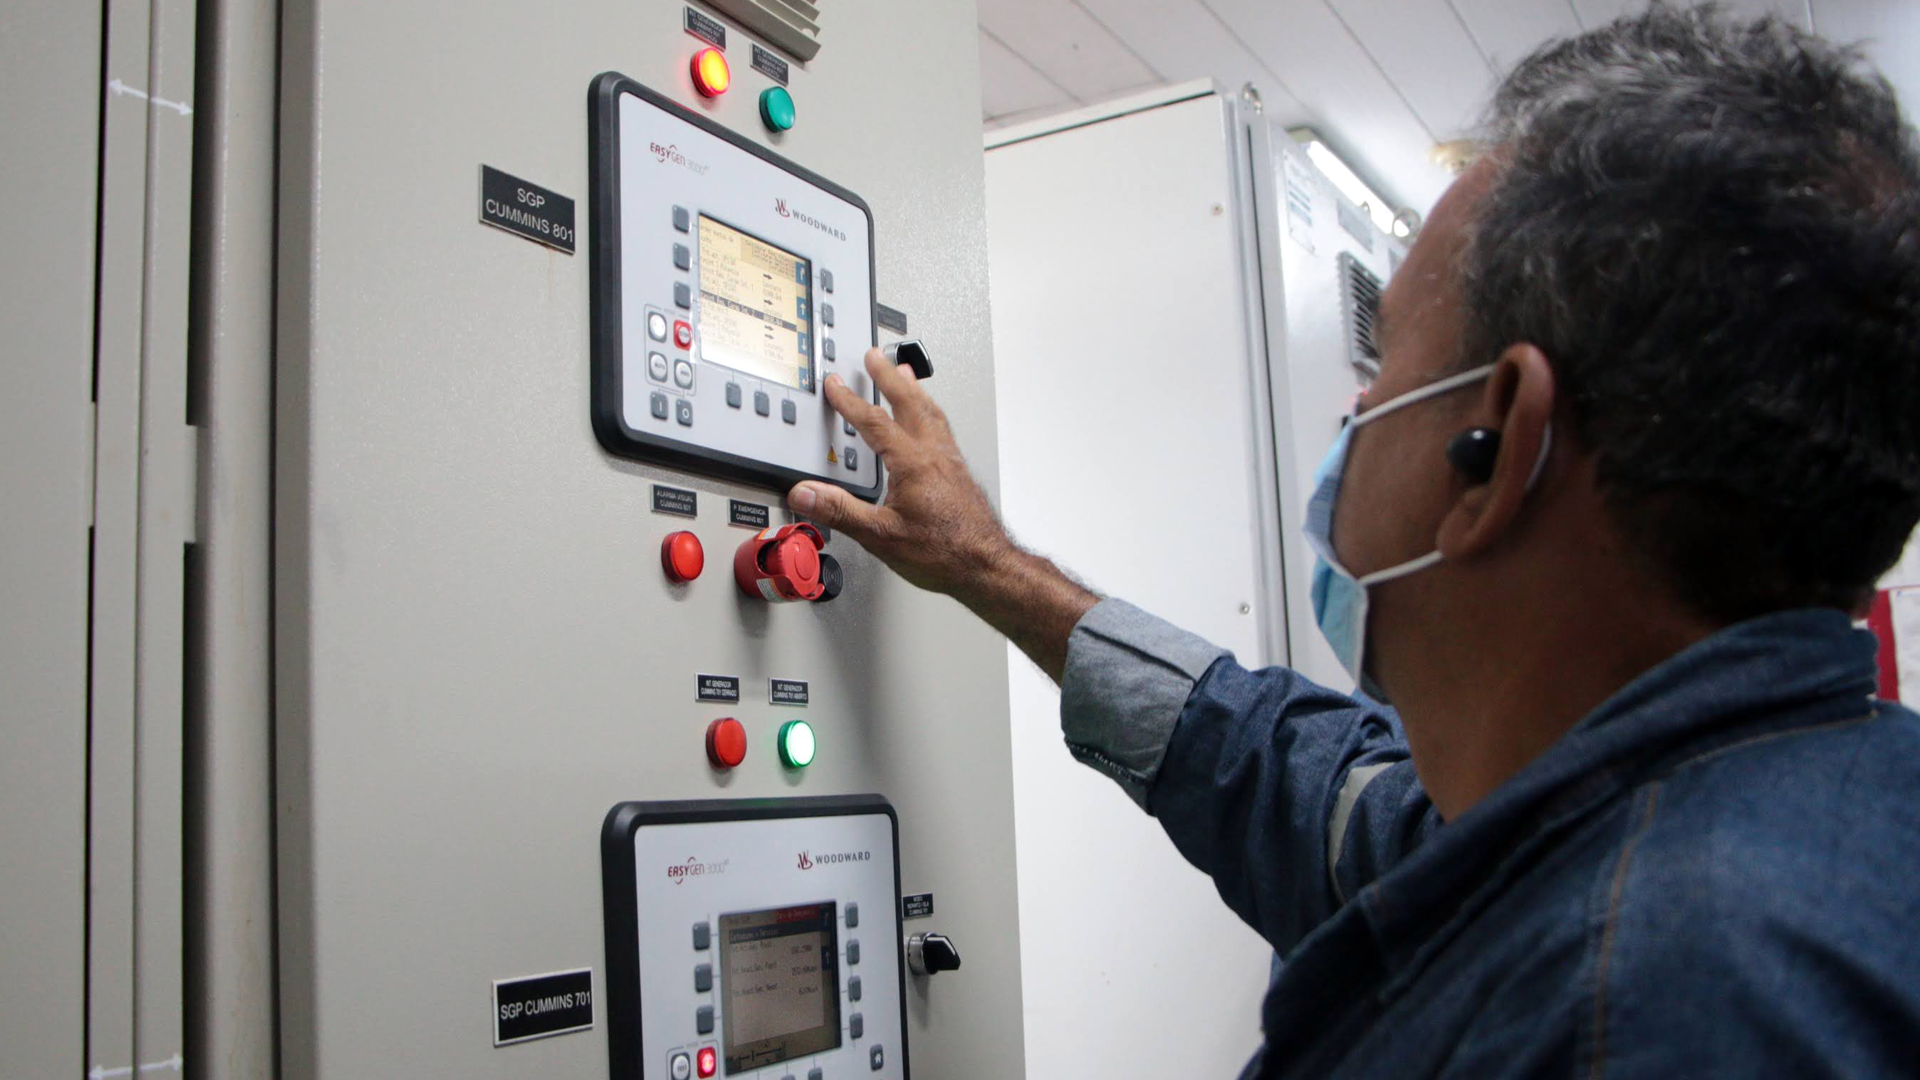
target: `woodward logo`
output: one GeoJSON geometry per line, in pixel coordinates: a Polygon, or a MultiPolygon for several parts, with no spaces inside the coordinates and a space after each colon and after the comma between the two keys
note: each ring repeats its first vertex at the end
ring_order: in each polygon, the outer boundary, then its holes
{"type": "Polygon", "coordinates": [[[870,861],[871,855],[869,851],[823,853],[818,856],[812,856],[808,851],[803,851],[798,854],[798,869],[808,870],[817,865],[832,865],[841,863],[870,861]]]}
{"type": "Polygon", "coordinates": [[[790,209],[784,198],[775,198],[775,209],[779,216],[797,220],[842,241],[847,238],[844,232],[827,224],[820,220],[804,213],[790,209]]]}
{"type": "Polygon", "coordinates": [[[709,166],[689,159],[678,149],[677,145],[663,145],[653,141],[649,147],[659,163],[671,163],[688,169],[697,175],[703,175],[708,172],[709,166]]]}
{"type": "Polygon", "coordinates": [[[667,879],[676,885],[681,884],[690,878],[724,874],[727,870],[730,860],[725,860],[715,863],[702,863],[695,857],[690,856],[685,862],[669,865],[666,869],[667,879]]]}

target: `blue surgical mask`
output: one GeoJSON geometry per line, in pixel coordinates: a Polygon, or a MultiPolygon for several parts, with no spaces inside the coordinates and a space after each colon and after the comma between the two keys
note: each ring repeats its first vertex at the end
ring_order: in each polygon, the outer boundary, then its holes
{"type": "MultiPolygon", "coordinates": [[[[1316,623],[1345,670],[1355,679],[1361,691],[1384,703],[1385,693],[1367,673],[1364,664],[1370,586],[1415,573],[1442,561],[1438,550],[1358,578],[1341,566],[1331,540],[1334,515],[1353,431],[1398,410],[1489,378],[1496,365],[1486,365],[1436,382],[1400,396],[1349,421],[1324,457],[1315,478],[1315,488],[1307,504],[1304,532],[1317,557],[1310,589],[1316,623]]],[[[1551,444],[1549,428],[1528,486],[1537,480],[1551,444]]]]}

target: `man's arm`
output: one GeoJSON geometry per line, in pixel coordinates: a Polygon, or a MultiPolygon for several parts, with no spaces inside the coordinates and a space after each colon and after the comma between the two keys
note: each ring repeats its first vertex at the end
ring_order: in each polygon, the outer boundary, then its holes
{"type": "Polygon", "coordinates": [[[789,495],[790,506],[798,513],[848,535],[916,586],[950,595],[1015,644],[1057,683],[1063,677],[1069,634],[1098,598],[1047,560],[1019,548],[1007,534],[986,495],[968,469],[945,416],[906,366],[889,364],[877,348],[867,353],[866,368],[893,410],[892,414],[854,393],[836,376],[829,376],[823,386],[829,403],[859,431],[883,462],[890,478],[884,505],[869,505],[833,484],[801,483],[789,495]]]}
{"type": "Polygon", "coordinates": [[[1023,551],[1010,539],[963,460],[943,414],[912,375],[872,350],[866,364],[894,414],[863,400],[831,376],[824,386],[829,402],[851,421],[884,461],[891,477],[884,505],[871,507],[836,486],[803,482],[789,496],[794,510],[853,538],[914,584],[952,596],[1006,636],[1062,687],[1062,725],[1076,758],[1114,779],[1137,803],[1158,817],[1184,856],[1210,875],[1230,906],[1283,952],[1409,848],[1432,818],[1391,713],[1321,687],[1284,668],[1250,673],[1216,646],[1118,600],[1101,600],[1047,560],[1023,551]]]}

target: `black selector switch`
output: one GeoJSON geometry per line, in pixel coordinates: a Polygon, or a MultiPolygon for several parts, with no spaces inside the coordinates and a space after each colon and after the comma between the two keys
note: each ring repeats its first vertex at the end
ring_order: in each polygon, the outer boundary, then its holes
{"type": "Polygon", "coordinates": [[[915,974],[930,975],[945,971],[958,970],[961,966],[961,959],[956,947],[948,936],[935,933],[913,934],[908,941],[908,955],[909,967],[915,974]]]}
{"type": "MultiPolygon", "coordinates": [[[[822,553],[819,555],[820,571],[820,580],[823,590],[822,595],[817,598],[816,603],[828,602],[840,595],[844,587],[844,570],[838,560],[832,554],[822,553]]],[[[849,926],[856,925],[855,918],[849,917],[849,926]]]]}
{"type": "Polygon", "coordinates": [[[919,339],[908,339],[882,347],[883,353],[888,360],[896,364],[905,364],[911,367],[916,378],[923,381],[933,376],[933,369],[928,351],[919,339]]]}

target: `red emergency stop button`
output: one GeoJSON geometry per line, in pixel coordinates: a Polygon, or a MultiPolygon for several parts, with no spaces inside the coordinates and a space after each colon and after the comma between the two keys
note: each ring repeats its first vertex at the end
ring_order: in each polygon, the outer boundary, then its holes
{"type": "Polygon", "coordinates": [[[706,748],[710,762],[715,769],[728,770],[739,765],[745,759],[747,751],[747,737],[744,727],[737,719],[723,718],[712,722],[706,731],[706,748]]]}
{"type": "Polygon", "coordinates": [[[715,1074],[717,1067],[717,1056],[713,1047],[704,1047],[699,1050],[697,1057],[697,1076],[703,1078],[711,1077],[715,1074]]]}
{"type": "Polygon", "coordinates": [[[693,339],[692,331],[689,323],[683,320],[675,320],[673,328],[673,335],[676,346],[681,349],[690,349],[693,339]]]}
{"type": "Polygon", "coordinates": [[[664,538],[661,551],[663,568],[669,580],[675,583],[691,582],[700,576],[704,568],[704,549],[696,535],[688,531],[677,531],[664,538]]]}
{"type": "Polygon", "coordinates": [[[822,581],[822,549],[825,541],[818,529],[809,523],[799,522],[763,532],[746,541],[737,549],[734,564],[736,583],[745,595],[775,602],[812,601],[821,599],[825,591],[822,581]]]}

